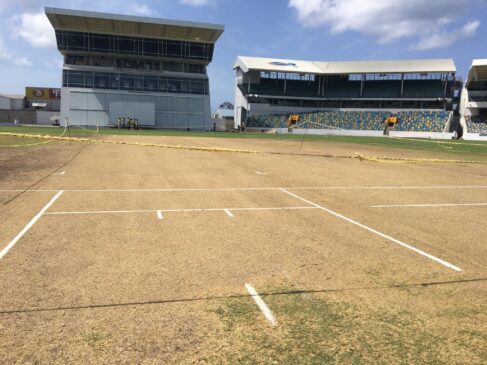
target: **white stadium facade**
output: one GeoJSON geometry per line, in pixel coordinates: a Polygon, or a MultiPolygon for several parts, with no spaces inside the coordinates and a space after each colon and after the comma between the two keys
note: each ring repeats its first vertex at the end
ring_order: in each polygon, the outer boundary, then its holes
{"type": "Polygon", "coordinates": [[[470,139],[487,140],[487,59],[478,59],[473,61],[472,65],[469,72],[462,95],[462,109],[463,113],[462,124],[466,132],[465,134],[465,138],[470,139]]]}
{"type": "Polygon", "coordinates": [[[459,107],[462,82],[456,76],[457,70],[453,59],[400,60],[388,61],[322,62],[238,56],[233,66],[236,73],[235,90],[235,126],[262,130],[291,131],[287,123],[289,115],[296,114],[300,121],[292,131],[296,133],[305,129],[312,133],[371,135],[384,135],[384,121],[391,115],[396,115],[398,122],[390,132],[397,135],[408,133],[409,136],[451,138],[460,121],[459,107]]]}
{"type": "Polygon", "coordinates": [[[141,126],[157,128],[209,130],[212,124],[211,119],[209,84],[207,69],[212,60],[215,43],[224,31],[224,25],[177,21],[161,19],[51,8],[46,8],[45,12],[56,33],[57,45],[64,58],[61,98],[61,120],[69,120],[76,124],[106,126],[115,124],[118,118],[137,118],[141,126]]]}

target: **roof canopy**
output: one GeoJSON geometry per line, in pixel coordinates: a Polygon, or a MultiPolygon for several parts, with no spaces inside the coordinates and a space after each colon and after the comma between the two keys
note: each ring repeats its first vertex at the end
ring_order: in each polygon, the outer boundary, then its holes
{"type": "Polygon", "coordinates": [[[48,18],[55,30],[62,30],[121,35],[136,36],[153,38],[172,39],[202,42],[215,43],[224,31],[224,26],[217,24],[199,23],[184,21],[177,21],[164,19],[93,12],[72,10],[46,7],[45,12],[48,18]]]}
{"type": "Polygon", "coordinates": [[[384,61],[358,61],[336,62],[305,61],[249,57],[239,56],[234,64],[233,68],[240,68],[245,72],[253,70],[283,72],[300,73],[325,74],[372,74],[385,73],[389,74],[394,73],[456,73],[456,68],[453,59],[402,60],[384,61]]]}
{"type": "Polygon", "coordinates": [[[477,60],[473,60],[473,61],[469,74],[467,82],[467,86],[472,81],[487,81],[487,59],[475,59],[477,60]]]}

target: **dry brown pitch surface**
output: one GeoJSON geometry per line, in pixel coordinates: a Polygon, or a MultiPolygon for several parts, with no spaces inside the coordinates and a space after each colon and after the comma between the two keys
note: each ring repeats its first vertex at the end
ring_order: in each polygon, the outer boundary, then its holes
{"type": "Polygon", "coordinates": [[[0,364],[103,364],[248,363],[487,364],[487,164],[391,164],[317,156],[321,154],[351,155],[357,152],[379,156],[452,159],[451,154],[326,142],[307,142],[300,152],[298,141],[239,139],[118,136],[109,138],[145,142],[245,148],[262,152],[257,154],[217,153],[119,145],[66,143],[62,142],[27,148],[0,147],[0,250],[4,250],[0,262],[0,364]],[[272,326],[244,286],[250,283],[271,311],[278,325],[272,326]]]}

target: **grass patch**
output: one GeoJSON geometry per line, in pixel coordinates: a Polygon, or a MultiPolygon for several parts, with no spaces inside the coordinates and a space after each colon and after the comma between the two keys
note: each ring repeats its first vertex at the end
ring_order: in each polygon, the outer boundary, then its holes
{"type": "Polygon", "coordinates": [[[324,300],[320,299],[315,296],[289,295],[277,295],[263,298],[276,315],[279,324],[276,328],[272,328],[250,298],[232,300],[214,310],[222,324],[222,351],[209,359],[209,363],[253,364],[257,363],[274,364],[420,364],[483,363],[481,358],[483,351],[479,340],[480,332],[473,335],[469,332],[451,338],[442,331],[429,326],[425,320],[410,312],[397,309],[370,308],[350,303],[324,300]]]}
{"type": "MultiPolygon", "coordinates": [[[[487,155],[487,143],[476,141],[454,141],[444,140],[440,141],[411,139],[401,139],[381,137],[339,136],[329,136],[307,135],[304,141],[324,141],[362,145],[378,146],[388,148],[408,149],[428,151],[435,151],[453,154],[482,155],[487,155]]],[[[251,133],[202,132],[198,131],[145,130],[134,131],[132,130],[106,128],[100,128],[98,135],[114,135],[184,137],[201,137],[243,139],[285,140],[294,141],[302,141],[303,135],[283,134],[251,133]]],[[[0,132],[36,134],[59,136],[63,133],[64,128],[60,127],[40,127],[4,126],[0,128],[0,132]]],[[[87,132],[86,130],[76,127],[71,127],[70,132],[72,136],[83,137],[94,137],[98,134],[87,132]]],[[[96,129],[90,127],[89,131],[96,132],[96,129]]]]}

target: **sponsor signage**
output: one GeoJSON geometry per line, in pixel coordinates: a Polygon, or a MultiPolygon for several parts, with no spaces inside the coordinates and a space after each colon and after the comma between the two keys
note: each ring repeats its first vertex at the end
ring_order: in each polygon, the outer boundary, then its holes
{"type": "Polygon", "coordinates": [[[298,67],[297,64],[290,62],[272,61],[274,62],[269,62],[269,64],[276,66],[288,67],[292,67],[296,68],[298,67]]]}
{"type": "Polygon", "coordinates": [[[30,87],[26,87],[26,95],[27,99],[60,99],[61,97],[61,89],[55,88],[44,88],[30,87]]]}

